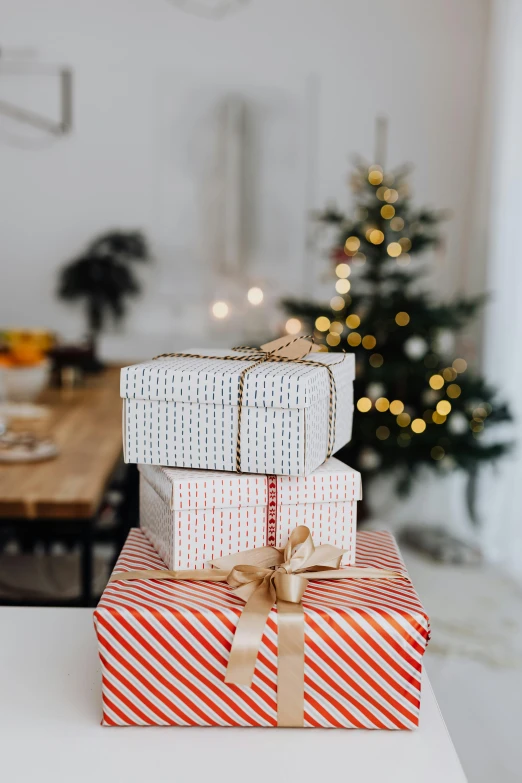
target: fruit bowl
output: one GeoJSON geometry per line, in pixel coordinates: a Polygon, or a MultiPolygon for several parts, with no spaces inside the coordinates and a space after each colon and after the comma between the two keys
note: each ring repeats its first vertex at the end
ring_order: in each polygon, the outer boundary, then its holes
{"type": "Polygon", "coordinates": [[[0,366],[0,397],[13,402],[31,402],[35,401],[47,385],[49,380],[50,372],[50,362],[46,359],[44,359],[37,364],[29,366],[0,366]]]}

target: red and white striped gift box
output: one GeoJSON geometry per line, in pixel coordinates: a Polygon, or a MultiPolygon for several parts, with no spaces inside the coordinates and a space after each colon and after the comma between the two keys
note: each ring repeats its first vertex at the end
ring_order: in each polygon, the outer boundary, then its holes
{"type": "Polygon", "coordinates": [[[357,501],[361,499],[361,475],[335,458],[331,458],[308,476],[265,476],[227,472],[140,465],[140,526],[170,569],[204,568],[209,560],[264,545],[284,547],[292,530],[300,524],[306,524],[316,544],[332,544],[346,551],[342,562],[347,565],[354,563],[357,501]]]}
{"type": "MultiPolygon", "coordinates": [[[[102,668],[103,726],[153,725],[277,726],[277,610],[271,611],[260,648],[252,686],[248,688],[224,683],[225,671],[235,629],[244,604],[225,583],[142,580],[109,583],[94,614],[102,668]]],[[[429,636],[429,620],[410,582],[398,581],[349,580],[310,582],[303,598],[305,621],[305,673],[304,726],[381,729],[414,729],[418,724],[419,716],[422,658],[429,636]]],[[[405,570],[393,537],[389,533],[363,532],[357,535],[357,565],[405,570]]],[[[117,563],[116,571],[165,568],[163,563],[140,530],[132,530],[117,563]]]]}

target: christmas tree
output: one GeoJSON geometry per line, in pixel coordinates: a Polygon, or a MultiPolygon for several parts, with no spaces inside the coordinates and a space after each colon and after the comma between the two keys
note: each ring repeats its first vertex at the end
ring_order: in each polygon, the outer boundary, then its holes
{"type": "Polygon", "coordinates": [[[473,478],[480,464],[499,458],[509,446],[484,434],[496,423],[511,419],[507,406],[497,401],[495,391],[455,353],[456,337],[484,304],[484,297],[472,298],[457,297],[451,302],[437,303],[423,288],[422,279],[429,270],[420,255],[440,243],[439,227],[446,214],[413,206],[408,182],[409,166],[388,172],[381,166],[357,162],[351,181],[356,208],[352,218],[332,206],[315,217],[332,231],[336,240],[329,255],[336,291],[329,303],[288,300],[283,303],[290,317],[287,330],[311,332],[327,351],[352,351],[356,354],[355,409],[353,441],[336,455],[368,476],[385,471],[396,471],[398,493],[409,491],[413,477],[424,465],[443,471],[461,467],[473,478]]]}

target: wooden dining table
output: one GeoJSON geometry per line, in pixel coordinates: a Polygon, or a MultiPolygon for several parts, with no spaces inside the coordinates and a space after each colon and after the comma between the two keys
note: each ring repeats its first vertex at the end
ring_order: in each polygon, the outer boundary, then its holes
{"type": "Polygon", "coordinates": [[[58,456],[42,462],[0,465],[0,528],[12,528],[14,533],[67,539],[81,542],[81,605],[91,605],[93,528],[108,484],[122,458],[121,403],[119,392],[119,368],[110,367],[95,375],[88,376],[83,385],[74,388],[45,390],[38,402],[49,407],[49,431],[59,450],[58,456]]]}

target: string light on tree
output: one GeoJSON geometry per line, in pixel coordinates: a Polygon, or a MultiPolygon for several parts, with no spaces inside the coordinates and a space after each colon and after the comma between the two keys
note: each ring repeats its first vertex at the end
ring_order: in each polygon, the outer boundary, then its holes
{"type": "Polygon", "coordinates": [[[388,204],[387,204],[383,206],[382,205],[380,212],[381,216],[385,219],[390,220],[394,217],[395,213],[395,209],[392,205],[388,204]]]}
{"type": "Polygon", "coordinates": [[[430,377],[429,381],[429,385],[430,385],[432,389],[437,390],[441,389],[444,385],[444,379],[442,375],[438,374],[435,374],[430,377]]]}
{"type": "Polygon", "coordinates": [[[335,286],[337,292],[340,294],[345,294],[349,292],[351,287],[350,281],[346,279],[338,279],[335,286]]]}
{"type": "Polygon", "coordinates": [[[396,258],[401,255],[402,251],[402,249],[401,245],[397,242],[391,242],[387,247],[387,251],[388,255],[394,258],[396,258]]]}
{"type": "Polygon", "coordinates": [[[389,408],[391,413],[396,416],[400,414],[404,411],[404,404],[402,401],[398,400],[393,400],[390,404],[389,408]]]}
{"type": "Polygon", "coordinates": [[[385,238],[384,234],[381,230],[377,229],[372,229],[369,233],[368,237],[370,242],[374,245],[379,245],[383,243],[385,238]]]}
{"type": "Polygon", "coordinates": [[[359,316],[355,314],[350,314],[346,319],[346,325],[351,329],[356,329],[360,326],[361,320],[359,316]]]}
{"type": "Polygon", "coordinates": [[[330,301],[330,307],[335,311],[340,311],[345,309],[346,303],[342,296],[334,296],[330,301]]]}
{"type": "MultiPolygon", "coordinates": [[[[404,227],[404,221],[401,217],[397,216],[392,219],[390,223],[390,227],[393,231],[398,232],[402,231],[404,227]]],[[[383,194],[383,198],[384,200],[384,196],[383,194]]]]}
{"type": "Polygon", "coordinates": [[[316,319],[315,323],[315,327],[318,331],[322,332],[326,332],[329,330],[331,323],[329,318],[325,316],[321,316],[316,319]]]}
{"type": "Polygon", "coordinates": [[[426,429],[426,424],[425,420],[420,418],[415,418],[411,423],[411,428],[414,433],[419,434],[423,433],[426,429]]]}
{"type": "Polygon", "coordinates": [[[354,254],[359,250],[360,246],[360,241],[358,237],[354,236],[349,236],[346,240],[344,244],[344,249],[347,254],[354,254]]]}
{"type": "Polygon", "coordinates": [[[346,278],[350,276],[351,270],[349,264],[342,262],[337,265],[335,270],[337,277],[342,278],[346,278]]]}
{"type": "Polygon", "coordinates": [[[357,408],[360,412],[365,413],[371,410],[372,405],[372,401],[367,397],[360,397],[357,402],[357,408]]]}
{"type": "Polygon", "coordinates": [[[406,326],[408,325],[410,321],[410,317],[408,313],[404,311],[399,311],[395,316],[395,321],[398,326],[406,326]]]}

